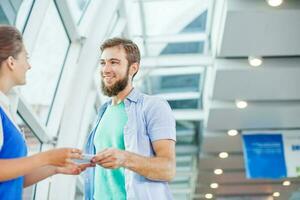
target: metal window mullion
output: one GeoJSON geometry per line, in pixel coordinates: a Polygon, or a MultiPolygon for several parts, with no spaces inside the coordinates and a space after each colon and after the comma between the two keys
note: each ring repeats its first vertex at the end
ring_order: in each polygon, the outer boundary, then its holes
{"type": "Polygon", "coordinates": [[[42,143],[55,143],[55,140],[48,135],[50,135],[47,130],[45,126],[39,121],[37,117],[33,112],[28,104],[27,104],[22,96],[20,96],[19,99],[17,109],[20,114],[27,125],[30,127],[34,134],[42,143]]]}

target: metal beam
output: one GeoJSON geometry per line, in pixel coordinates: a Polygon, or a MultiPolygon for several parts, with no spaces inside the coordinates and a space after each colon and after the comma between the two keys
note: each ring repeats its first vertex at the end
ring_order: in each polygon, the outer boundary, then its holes
{"type": "Polygon", "coordinates": [[[146,57],[142,58],[141,62],[141,66],[144,68],[162,68],[166,67],[195,66],[209,66],[213,65],[213,59],[211,56],[195,54],[191,54],[187,55],[173,55],[154,57],[146,57]]]}
{"type": "Polygon", "coordinates": [[[200,121],[204,119],[204,115],[205,116],[203,111],[199,110],[173,110],[173,113],[176,120],[185,120],[200,121]]]}
{"type": "Polygon", "coordinates": [[[206,33],[179,33],[181,34],[168,35],[150,36],[149,35],[146,39],[147,43],[166,43],[175,42],[177,43],[182,42],[195,42],[204,41],[208,39],[206,33]]]}
{"type": "Polygon", "coordinates": [[[31,109],[29,105],[25,102],[24,98],[20,95],[18,103],[18,107],[17,109],[25,123],[31,128],[33,132],[38,138],[42,143],[53,143],[55,142],[54,139],[49,137],[50,134],[48,133],[46,127],[39,121],[37,117],[31,109]]]}

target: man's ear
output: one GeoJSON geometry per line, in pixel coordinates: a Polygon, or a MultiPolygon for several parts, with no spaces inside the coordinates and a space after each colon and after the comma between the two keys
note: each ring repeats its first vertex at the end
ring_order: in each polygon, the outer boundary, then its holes
{"type": "Polygon", "coordinates": [[[132,76],[138,72],[139,68],[139,64],[137,63],[133,63],[130,68],[130,73],[128,73],[132,76]]]}
{"type": "Polygon", "coordinates": [[[13,70],[15,69],[15,59],[11,56],[9,56],[6,60],[6,62],[8,69],[12,71],[13,70]]]}

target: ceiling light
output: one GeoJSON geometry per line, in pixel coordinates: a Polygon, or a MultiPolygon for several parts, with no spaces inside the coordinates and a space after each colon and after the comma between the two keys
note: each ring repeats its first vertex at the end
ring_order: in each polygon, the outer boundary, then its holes
{"type": "Polygon", "coordinates": [[[229,136],[234,136],[238,135],[238,131],[234,129],[229,130],[227,133],[229,136]]]}
{"type": "Polygon", "coordinates": [[[280,193],[278,192],[274,192],[273,195],[273,197],[279,197],[280,195],[280,193]]]}
{"type": "Polygon", "coordinates": [[[223,174],[223,170],[221,169],[215,169],[214,172],[216,175],[220,175],[223,174]]]}
{"type": "Polygon", "coordinates": [[[221,152],[220,154],[219,152],[219,157],[223,159],[228,158],[229,154],[226,152],[221,152]]]}
{"type": "Polygon", "coordinates": [[[276,7],[280,6],[283,2],[283,0],[267,0],[267,2],[270,6],[275,7],[276,7]]]}
{"type": "Polygon", "coordinates": [[[206,195],[205,193],[205,198],[208,199],[212,199],[213,197],[213,195],[209,193],[207,193],[206,195]]]}
{"type": "Polygon", "coordinates": [[[291,182],[289,181],[285,181],[281,184],[284,186],[290,186],[291,184],[291,182]]]}
{"type": "Polygon", "coordinates": [[[253,56],[249,56],[248,59],[249,64],[254,67],[257,67],[261,65],[263,61],[262,58],[263,57],[253,56]]]}
{"type": "Polygon", "coordinates": [[[212,189],[215,189],[219,187],[218,183],[211,183],[210,186],[212,189]]]}
{"type": "Polygon", "coordinates": [[[249,104],[245,101],[236,101],[236,104],[237,108],[242,109],[246,108],[248,105],[249,104]]]}

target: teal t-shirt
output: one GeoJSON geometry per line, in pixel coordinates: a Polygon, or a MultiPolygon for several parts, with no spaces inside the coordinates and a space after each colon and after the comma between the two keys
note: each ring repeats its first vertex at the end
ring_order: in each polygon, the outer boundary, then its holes
{"type": "MultiPolygon", "coordinates": [[[[125,150],[123,132],[124,127],[127,122],[127,114],[126,114],[124,102],[122,102],[116,105],[109,105],[106,110],[97,128],[94,139],[94,143],[97,153],[107,148],[111,147],[123,150],[125,150]]],[[[125,180],[124,175],[124,168],[114,169],[114,170],[102,168],[100,165],[96,165],[94,182],[95,180],[94,200],[126,200],[125,180]]]]}

